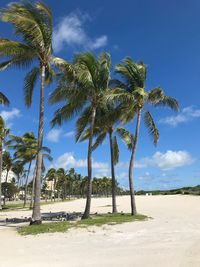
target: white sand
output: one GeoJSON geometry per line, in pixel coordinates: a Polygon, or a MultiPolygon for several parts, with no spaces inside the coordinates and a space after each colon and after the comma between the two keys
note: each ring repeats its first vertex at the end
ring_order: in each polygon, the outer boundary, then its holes
{"type": "MultiPolygon", "coordinates": [[[[30,236],[22,237],[17,234],[15,228],[11,227],[0,226],[0,267],[15,266],[38,267],[53,267],[58,266],[81,267],[91,266],[92,267],[147,267],[167,267],[200,267],[200,197],[190,196],[138,196],[136,199],[139,212],[154,218],[147,221],[126,223],[120,225],[96,227],[85,229],[71,230],[66,233],[43,234],[36,236],[30,236]]],[[[59,203],[51,206],[43,206],[41,211],[83,211],[85,200],[77,200],[72,202],[59,203]]],[[[92,199],[92,212],[106,212],[112,208],[104,206],[111,204],[111,198],[103,198],[101,199],[92,199]]],[[[118,207],[118,211],[129,211],[129,197],[120,197],[117,199],[118,207]]],[[[0,218],[30,215],[30,212],[14,212],[0,213],[0,218]]]]}

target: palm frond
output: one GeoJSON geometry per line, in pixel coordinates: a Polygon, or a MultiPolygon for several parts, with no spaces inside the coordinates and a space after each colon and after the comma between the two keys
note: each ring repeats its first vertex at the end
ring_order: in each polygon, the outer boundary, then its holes
{"type": "Polygon", "coordinates": [[[1,92],[0,93],[0,104],[2,104],[8,106],[10,102],[9,101],[7,97],[1,92]]]}
{"type": "Polygon", "coordinates": [[[99,134],[96,139],[92,147],[93,150],[97,149],[96,148],[102,144],[106,137],[107,133],[105,132],[103,132],[99,134]]]}
{"type": "Polygon", "coordinates": [[[168,96],[164,96],[162,100],[155,104],[155,106],[164,106],[168,107],[173,110],[177,112],[179,111],[179,105],[178,101],[174,98],[168,96]]]}
{"type": "Polygon", "coordinates": [[[39,67],[35,67],[26,75],[25,80],[24,87],[24,91],[25,105],[26,103],[27,107],[30,107],[32,103],[32,97],[34,88],[36,84],[38,78],[40,74],[40,70],[39,67]]]}
{"type": "Polygon", "coordinates": [[[117,127],[116,132],[122,140],[126,145],[129,150],[131,150],[133,146],[134,142],[134,138],[133,134],[130,133],[130,132],[123,128],[118,128],[117,127]]]}
{"type": "MultiPolygon", "coordinates": [[[[85,108],[85,109],[82,113],[78,119],[76,123],[76,143],[80,138],[83,133],[84,133],[85,129],[90,122],[90,120],[92,109],[90,105],[89,107],[85,108]]],[[[82,139],[81,141],[83,141],[82,139]]]]}
{"type": "Polygon", "coordinates": [[[158,87],[153,89],[149,92],[148,97],[148,102],[149,102],[154,105],[156,105],[159,101],[163,100],[164,96],[164,92],[162,88],[160,87],[158,87]]]}
{"type": "Polygon", "coordinates": [[[150,136],[152,136],[154,144],[155,145],[156,145],[159,139],[159,132],[156,126],[152,116],[150,112],[148,111],[147,110],[144,114],[144,121],[147,128],[149,132],[150,136]]]}

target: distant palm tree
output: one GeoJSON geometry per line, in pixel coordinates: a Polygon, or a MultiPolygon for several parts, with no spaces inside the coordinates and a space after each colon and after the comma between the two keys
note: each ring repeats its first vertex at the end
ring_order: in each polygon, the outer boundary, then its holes
{"type": "Polygon", "coordinates": [[[58,58],[54,58],[52,55],[52,14],[50,9],[46,5],[40,2],[33,4],[29,2],[23,1],[20,3],[15,3],[13,2],[8,6],[0,11],[0,19],[5,22],[11,23],[14,26],[16,35],[22,38],[22,42],[10,40],[4,38],[0,38],[0,56],[9,58],[0,64],[0,70],[3,70],[9,67],[15,66],[28,68],[33,62],[35,65],[31,71],[26,75],[24,88],[25,102],[28,107],[32,104],[32,94],[38,78],[41,77],[40,96],[40,108],[39,115],[38,138],[38,150],[36,178],[35,191],[34,205],[32,217],[32,223],[40,224],[41,222],[40,204],[41,188],[42,160],[42,150],[44,126],[44,90],[45,84],[48,85],[52,80],[54,73],[51,64],[57,65],[62,65],[63,61],[58,58]]]}
{"type": "Polygon", "coordinates": [[[65,168],[60,168],[56,170],[57,180],[57,185],[56,183],[58,190],[58,192],[59,190],[61,194],[61,198],[64,200],[66,197],[67,191],[68,181],[67,176],[67,172],[63,169],[65,168]]]}
{"type": "Polygon", "coordinates": [[[21,178],[24,172],[24,166],[20,161],[16,161],[13,163],[12,170],[15,174],[17,177],[17,184],[19,188],[20,184],[21,178]]]}
{"type": "Polygon", "coordinates": [[[115,88],[115,92],[112,96],[112,99],[118,99],[124,103],[123,114],[120,119],[126,123],[132,121],[136,115],[136,127],[131,152],[131,156],[129,168],[129,181],[131,201],[131,214],[133,215],[137,214],[134,191],[133,182],[133,172],[135,156],[138,142],[141,119],[144,110],[144,122],[148,129],[150,134],[153,138],[154,144],[157,144],[159,137],[159,132],[156,126],[152,116],[150,112],[146,109],[146,105],[154,106],[166,106],[178,112],[178,102],[174,98],[164,95],[164,91],[160,87],[152,89],[151,91],[146,91],[145,85],[147,74],[147,67],[140,61],[136,63],[130,58],[126,58],[123,63],[116,66],[116,73],[121,75],[122,80],[116,80],[112,82],[115,88]]]}
{"type": "MultiPolygon", "coordinates": [[[[15,151],[14,156],[15,160],[23,165],[24,165],[28,164],[28,168],[25,183],[24,208],[26,206],[27,194],[27,190],[29,177],[33,161],[37,159],[38,151],[38,142],[33,132],[26,132],[22,137],[13,135],[10,135],[10,139],[7,143],[7,147],[14,150],[15,151]]],[[[43,158],[44,157],[49,158],[47,159],[52,160],[50,153],[51,153],[50,149],[46,147],[42,147],[43,158]]]]}
{"type": "Polygon", "coordinates": [[[2,181],[1,180],[2,176],[2,172],[3,158],[2,160],[3,156],[3,147],[6,135],[7,136],[9,132],[9,130],[5,127],[5,123],[2,117],[0,115],[0,209],[2,209],[1,200],[2,199],[1,192],[1,185],[2,181]]]}
{"type": "MultiPolygon", "coordinates": [[[[93,132],[96,114],[96,110],[98,106],[105,102],[105,92],[107,91],[110,78],[110,70],[111,62],[110,57],[107,53],[102,53],[100,57],[96,58],[92,53],[82,53],[84,54],[79,54],[75,57],[73,66],[67,69],[60,78],[60,82],[58,88],[54,91],[50,97],[50,103],[52,104],[65,101],[66,102],[55,114],[53,121],[52,120],[53,125],[62,123],[78,113],[82,112],[81,117],[89,116],[90,124],[90,129],[88,145],[88,153],[87,157],[88,173],[87,198],[85,210],[82,219],[88,218],[90,214],[91,199],[92,187],[92,154],[93,132]]],[[[77,141],[81,132],[77,129],[77,141]]]]}

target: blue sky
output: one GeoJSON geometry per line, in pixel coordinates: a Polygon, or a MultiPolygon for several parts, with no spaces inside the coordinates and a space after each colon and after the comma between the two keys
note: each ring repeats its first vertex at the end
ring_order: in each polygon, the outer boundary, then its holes
{"type": "MultiPolygon", "coordinates": [[[[76,52],[92,50],[97,55],[102,51],[107,51],[111,54],[113,66],[118,63],[126,56],[130,56],[136,61],[140,59],[148,66],[148,77],[146,86],[148,90],[160,85],[164,89],[166,94],[175,97],[180,103],[181,111],[177,114],[167,109],[159,108],[152,110],[160,132],[160,140],[158,146],[154,147],[144,126],[142,125],[136,160],[135,179],[135,186],[137,190],[141,189],[174,188],[186,185],[195,185],[200,183],[200,170],[199,163],[200,144],[199,140],[200,122],[200,20],[200,2],[196,0],[191,1],[187,0],[168,1],[130,0],[118,1],[110,0],[60,1],[46,0],[45,2],[52,8],[54,19],[54,47],[55,55],[71,60],[76,52]]],[[[11,104],[9,108],[0,107],[1,114],[6,120],[13,133],[20,135],[27,131],[33,131],[37,134],[38,108],[38,86],[34,94],[32,107],[28,109],[24,106],[23,91],[23,77],[27,71],[13,69],[8,71],[0,72],[0,89],[9,97],[11,104]]],[[[73,167],[86,176],[87,143],[74,144],[74,120],[70,121],[60,128],[51,129],[50,122],[56,107],[49,107],[46,102],[44,143],[51,148],[55,166],[68,168],[73,167]]],[[[110,175],[109,164],[109,151],[108,140],[94,154],[94,176],[110,175]]],[[[120,162],[116,168],[117,178],[121,185],[127,186],[128,182],[127,174],[130,155],[124,145],[120,142],[120,162]]],[[[0,37],[15,38],[11,26],[0,22],[0,37]]],[[[50,88],[46,88],[46,99],[55,86],[54,84],[50,88]]],[[[8,5],[8,1],[1,0],[1,7],[8,5]]],[[[128,126],[129,130],[134,130],[134,123],[128,126]]]]}

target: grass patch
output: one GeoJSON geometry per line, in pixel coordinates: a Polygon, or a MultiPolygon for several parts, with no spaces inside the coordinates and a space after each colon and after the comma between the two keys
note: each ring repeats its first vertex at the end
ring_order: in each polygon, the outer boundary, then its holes
{"type": "Polygon", "coordinates": [[[140,215],[132,216],[130,214],[118,213],[116,214],[103,214],[95,215],[91,216],[91,218],[74,222],[65,221],[63,222],[56,222],[44,223],[40,225],[34,225],[22,227],[18,228],[18,233],[22,235],[34,235],[44,233],[65,232],[69,229],[72,228],[79,228],[93,226],[101,226],[107,224],[111,225],[112,224],[119,224],[127,222],[140,221],[142,221],[148,219],[148,217],[144,215],[140,215]]]}

